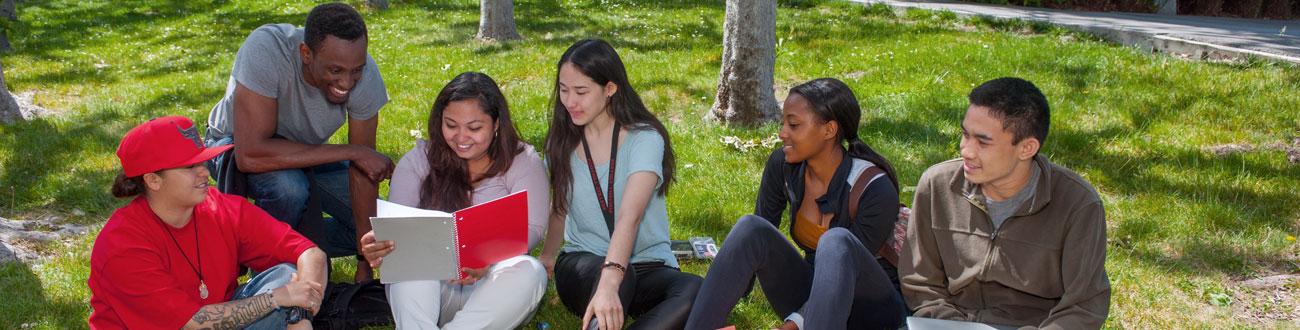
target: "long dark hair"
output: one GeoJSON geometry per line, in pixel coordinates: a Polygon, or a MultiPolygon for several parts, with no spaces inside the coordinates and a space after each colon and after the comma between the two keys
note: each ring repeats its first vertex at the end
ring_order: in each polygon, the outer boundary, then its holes
{"type": "Polygon", "coordinates": [[[824,122],[835,121],[839,128],[839,141],[848,143],[848,152],[851,157],[867,160],[882,168],[893,183],[897,192],[900,188],[895,170],[885,157],[881,155],[859,138],[857,132],[861,115],[861,109],[856,97],[850,88],[842,81],[832,78],[819,78],[792,88],[790,93],[796,93],[808,100],[816,117],[824,122]]]}
{"type": "Polygon", "coordinates": [[[481,111],[490,116],[497,127],[496,135],[488,147],[487,155],[491,162],[488,170],[479,180],[492,177],[509,169],[515,156],[523,150],[519,143],[520,139],[511,121],[507,102],[493,79],[483,73],[465,72],[452,79],[439,93],[433,105],[428,121],[429,138],[426,150],[430,171],[421,184],[419,207],[427,209],[454,211],[470,206],[472,200],[470,194],[473,190],[467,160],[460,158],[448,145],[442,134],[442,119],[444,111],[450,102],[471,99],[477,100],[481,111]]]}
{"type": "Polygon", "coordinates": [[[552,95],[553,110],[552,121],[545,140],[546,154],[553,196],[552,215],[566,214],[569,208],[567,197],[572,187],[573,177],[570,166],[570,155],[576,148],[583,132],[580,126],[574,125],[568,111],[559,99],[559,68],[567,63],[602,87],[612,81],[618,88],[608,102],[607,106],[616,123],[622,127],[632,130],[643,125],[653,128],[664,139],[664,149],[662,159],[663,181],[657,192],[660,196],[666,194],[674,179],[675,159],[668,132],[665,127],[645,106],[629,82],[624,65],[614,48],[604,40],[592,38],[578,41],[566,50],[556,65],[556,80],[552,95]]]}

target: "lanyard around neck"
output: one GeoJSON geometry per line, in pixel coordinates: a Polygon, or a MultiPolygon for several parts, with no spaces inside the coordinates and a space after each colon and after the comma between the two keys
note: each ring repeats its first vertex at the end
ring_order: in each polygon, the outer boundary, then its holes
{"type": "Polygon", "coordinates": [[[612,137],[608,175],[608,201],[606,201],[606,195],[602,192],[595,169],[595,167],[588,144],[585,138],[585,133],[580,135],[581,140],[593,186],[603,214],[605,218],[608,229],[612,236],[614,229],[614,186],[615,178],[614,174],[615,168],[620,128],[617,122],[615,122],[612,137]]]}

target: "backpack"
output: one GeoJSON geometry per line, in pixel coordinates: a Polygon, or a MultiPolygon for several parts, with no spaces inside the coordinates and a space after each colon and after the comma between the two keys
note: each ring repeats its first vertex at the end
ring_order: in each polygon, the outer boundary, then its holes
{"type": "Polygon", "coordinates": [[[393,319],[390,307],[386,297],[384,284],[375,279],[356,283],[340,282],[328,284],[325,290],[324,299],[319,311],[311,321],[313,329],[357,329],[368,326],[384,326],[393,324],[393,319]]]}
{"type": "MultiPolygon", "coordinates": [[[[894,229],[891,236],[889,236],[881,247],[875,254],[876,257],[883,258],[896,267],[899,261],[899,257],[908,227],[908,219],[910,216],[910,209],[905,205],[900,203],[898,216],[894,222],[894,229]]],[[[849,213],[850,219],[856,218],[858,203],[867,186],[877,178],[885,174],[884,170],[877,166],[872,166],[862,171],[853,185],[849,195],[849,213]]]]}

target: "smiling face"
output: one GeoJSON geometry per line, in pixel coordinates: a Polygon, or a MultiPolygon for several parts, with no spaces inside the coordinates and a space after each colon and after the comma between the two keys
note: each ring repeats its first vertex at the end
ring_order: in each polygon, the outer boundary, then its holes
{"type": "MultiPolygon", "coordinates": [[[[966,178],[969,182],[983,186],[990,185],[997,187],[1005,186],[1018,178],[1031,173],[1031,160],[1038,148],[1037,139],[1032,137],[1023,139],[1018,143],[1013,143],[1015,137],[1013,133],[1004,129],[1001,120],[993,115],[988,107],[972,105],[967,110],[962,126],[962,135],[960,145],[960,153],[964,162],[963,169],[966,178]]],[[[1017,192],[1020,187],[1011,187],[1017,192]]]]}
{"type": "Polygon", "coordinates": [[[824,121],[816,117],[812,109],[812,104],[802,95],[795,93],[790,93],[784,103],[782,110],[782,125],[777,136],[782,140],[786,163],[797,163],[805,161],[817,154],[828,150],[835,140],[837,132],[836,124],[832,121],[824,121]]]}
{"type": "Polygon", "coordinates": [[[208,188],[209,174],[207,167],[201,162],[187,166],[174,168],[144,174],[144,179],[150,194],[163,200],[164,202],[187,207],[197,205],[205,200],[208,188]]]}
{"type": "Polygon", "coordinates": [[[559,97],[561,103],[567,110],[574,125],[583,126],[594,121],[598,118],[608,117],[612,118],[608,108],[608,100],[617,90],[615,83],[610,82],[602,86],[580,71],[571,63],[564,63],[560,68],[558,77],[559,97]]]}
{"type": "Polygon", "coordinates": [[[488,114],[484,113],[477,99],[465,99],[450,102],[443,111],[441,132],[443,137],[447,144],[458,156],[472,163],[488,159],[486,156],[494,138],[494,134],[498,128],[496,123],[488,114]]]}
{"type": "Polygon", "coordinates": [[[300,44],[300,51],[303,62],[303,72],[304,80],[309,84],[320,89],[327,101],[336,104],[345,103],[351,91],[361,77],[362,71],[366,64],[367,39],[363,37],[350,41],[328,34],[315,52],[311,51],[306,44],[300,44]]]}

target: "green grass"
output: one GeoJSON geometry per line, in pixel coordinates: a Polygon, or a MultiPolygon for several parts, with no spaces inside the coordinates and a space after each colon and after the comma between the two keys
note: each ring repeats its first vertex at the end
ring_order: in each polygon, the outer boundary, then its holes
{"type": "MultiPolygon", "coordinates": [[[[885,7],[815,1],[782,5],[778,13],[776,80],[780,99],[791,86],[818,77],[839,77],[851,86],[865,109],[860,135],[894,163],[904,186],[911,186],[927,166],[956,156],[958,125],[966,105],[965,94],[978,83],[1001,76],[1019,76],[1037,83],[1053,106],[1053,127],[1042,153],[1077,171],[1096,186],[1105,201],[1109,234],[1107,266],[1114,290],[1107,328],[1270,328],[1298,326],[1294,321],[1250,321],[1239,314],[1248,308],[1214,298],[1234,291],[1233,280],[1300,271],[1300,246],[1285,237],[1300,235],[1300,166],[1288,164],[1282,151],[1262,150],[1217,157],[1204,148],[1225,143],[1263,144],[1289,141],[1300,134],[1300,69],[1268,61],[1222,64],[1190,62],[1144,53],[1052,27],[1015,21],[963,20],[947,12],[909,11],[899,16],[885,7]]],[[[644,101],[668,126],[678,156],[680,181],[668,198],[673,237],[708,236],[721,240],[737,217],[750,212],[766,150],[741,151],[718,143],[720,136],[762,139],[775,133],[775,125],[751,129],[720,126],[702,119],[711,103],[719,69],[724,10],[722,2],[689,0],[517,1],[515,8],[519,32],[528,40],[487,45],[473,40],[478,20],[478,1],[397,1],[385,12],[363,11],[371,33],[370,51],[379,63],[393,101],[383,109],[377,148],[396,160],[415,143],[408,131],[423,129],[434,96],[444,83],[463,70],[488,73],[502,85],[524,139],[540,146],[549,120],[549,94],[558,57],[575,39],[605,37],[619,50],[644,101]]],[[[234,53],[249,31],[263,23],[302,23],[312,2],[140,0],[132,3],[34,0],[22,2],[10,38],[17,50],[0,56],[12,92],[37,91],[35,102],[60,114],[0,128],[0,217],[28,219],[54,214],[72,223],[99,224],[126,202],[108,197],[110,179],[120,171],[113,151],[126,130],[152,116],[185,115],[201,123],[224,90],[234,53]]],[[[0,328],[82,328],[90,311],[86,280],[92,235],[47,247],[55,257],[41,263],[0,265],[0,328]]],[[[730,319],[741,329],[760,328],[777,324],[759,290],[738,306],[730,319]]],[[[578,321],[557,302],[552,288],[535,320],[549,322],[554,329],[576,329],[578,321]]],[[[708,264],[688,261],[683,269],[703,275],[708,264]]],[[[339,261],[335,279],[347,278],[352,270],[339,261]]]]}

